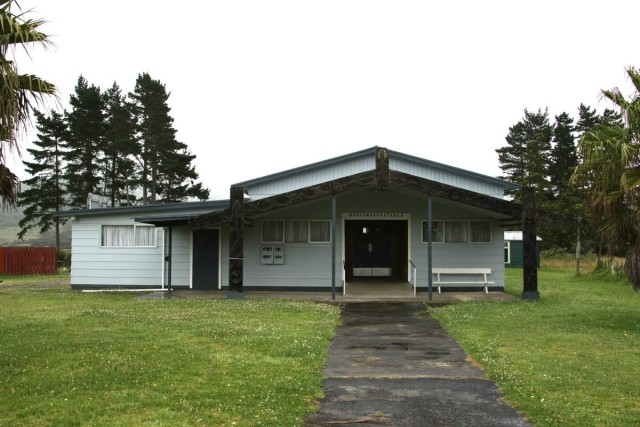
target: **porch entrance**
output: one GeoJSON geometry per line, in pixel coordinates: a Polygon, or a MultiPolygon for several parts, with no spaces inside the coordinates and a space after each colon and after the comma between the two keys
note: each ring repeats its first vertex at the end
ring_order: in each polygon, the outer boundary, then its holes
{"type": "Polygon", "coordinates": [[[408,279],[407,267],[408,259],[408,221],[404,220],[345,220],[345,276],[347,282],[365,281],[369,283],[391,284],[396,283],[406,283],[408,279]]]}

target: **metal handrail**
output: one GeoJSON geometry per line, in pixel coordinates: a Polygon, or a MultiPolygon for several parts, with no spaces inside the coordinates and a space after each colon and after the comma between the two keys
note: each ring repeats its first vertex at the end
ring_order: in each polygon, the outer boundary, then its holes
{"type": "Polygon", "coordinates": [[[342,261],[343,267],[342,274],[343,292],[343,296],[345,295],[346,291],[346,271],[345,264],[344,260],[342,261]]]}
{"type": "Polygon", "coordinates": [[[415,296],[417,293],[417,269],[416,265],[411,261],[413,260],[409,260],[409,262],[412,268],[412,272],[411,279],[413,282],[413,292],[415,296]]]}

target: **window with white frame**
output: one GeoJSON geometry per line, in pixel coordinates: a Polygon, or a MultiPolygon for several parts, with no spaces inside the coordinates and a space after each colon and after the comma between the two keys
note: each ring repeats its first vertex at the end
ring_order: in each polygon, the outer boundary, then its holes
{"type": "Polygon", "coordinates": [[[148,225],[136,224],[134,225],[102,225],[102,231],[101,246],[106,247],[156,247],[156,230],[154,226],[148,225]]]}
{"type": "MultiPolygon", "coordinates": [[[[444,243],[444,221],[432,221],[432,242],[437,243],[444,243]]],[[[422,225],[422,243],[428,243],[428,222],[423,220],[422,225]]]]}
{"type": "MultiPolygon", "coordinates": [[[[454,220],[436,221],[432,221],[432,243],[491,243],[491,222],[487,220],[474,220],[468,221],[454,220]]],[[[422,243],[428,243],[428,221],[422,221],[422,243]]]]}
{"type": "Polygon", "coordinates": [[[466,221],[445,221],[445,243],[468,243],[468,230],[466,221]]]}
{"type": "Polygon", "coordinates": [[[490,221],[469,221],[470,238],[470,242],[475,243],[491,243],[491,226],[490,221]]]}
{"type": "Polygon", "coordinates": [[[294,220],[264,220],[262,223],[262,243],[327,243],[331,242],[331,220],[304,220],[296,219],[294,220]]]}
{"type": "Polygon", "coordinates": [[[309,220],[309,242],[314,243],[331,243],[331,220],[309,220]]]}
{"type": "Polygon", "coordinates": [[[309,230],[308,221],[304,220],[285,220],[285,241],[288,243],[307,243],[309,239],[308,234],[309,230]]]}
{"type": "Polygon", "coordinates": [[[279,221],[267,220],[262,223],[263,226],[262,231],[262,241],[268,243],[280,243],[284,242],[284,221],[279,221]]]}

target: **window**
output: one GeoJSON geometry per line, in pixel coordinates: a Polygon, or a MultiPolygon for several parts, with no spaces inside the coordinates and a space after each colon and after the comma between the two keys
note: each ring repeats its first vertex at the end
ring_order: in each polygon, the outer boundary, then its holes
{"type": "Polygon", "coordinates": [[[489,221],[469,221],[470,235],[470,242],[475,243],[491,243],[491,226],[489,221]]]}
{"type": "Polygon", "coordinates": [[[331,242],[331,221],[327,220],[310,220],[309,223],[309,242],[316,243],[327,243],[331,242]]]}
{"type": "Polygon", "coordinates": [[[445,221],[445,243],[468,243],[467,226],[467,222],[463,221],[445,221]]]}
{"type": "MultiPolygon", "coordinates": [[[[491,231],[491,222],[487,220],[474,220],[470,221],[452,220],[440,221],[432,221],[432,242],[437,243],[490,243],[492,238],[491,231]]],[[[422,243],[428,243],[428,221],[422,221],[422,243]]]]}
{"type": "Polygon", "coordinates": [[[285,235],[287,243],[308,243],[308,222],[305,220],[287,220],[285,223],[285,235]]]}
{"type": "Polygon", "coordinates": [[[263,221],[262,240],[264,242],[271,242],[280,243],[284,242],[284,221],[263,221]]]}
{"type": "MultiPolygon", "coordinates": [[[[444,221],[432,221],[432,242],[437,243],[444,243],[444,221]]],[[[422,243],[428,243],[428,221],[423,221],[422,226],[422,243]]]]}
{"type": "Polygon", "coordinates": [[[331,220],[266,220],[262,222],[263,226],[262,231],[262,242],[267,243],[327,243],[331,242],[331,220]]]}
{"type": "Polygon", "coordinates": [[[104,247],[152,247],[156,246],[156,232],[155,227],[146,225],[102,225],[102,238],[101,245],[104,247]]]}

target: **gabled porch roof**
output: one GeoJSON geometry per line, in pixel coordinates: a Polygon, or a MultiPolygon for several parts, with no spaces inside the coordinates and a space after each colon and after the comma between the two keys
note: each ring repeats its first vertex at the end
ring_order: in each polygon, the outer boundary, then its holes
{"type": "MultiPolygon", "coordinates": [[[[374,147],[375,151],[367,150],[277,174],[237,184],[231,187],[231,206],[226,209],[201,215],[191,222],[192,227],[196,229],[232,222],[232,217],[242,217],[244,221],[249,221],[256,216],[358,189],[369,188],[382,191],[394,188],[407,190],[428,196],[444,199],[499,214],[504,219],[517,219],[521,217],[522,208],[520,204],[500,198],[403,172],[390,169],[389,153],[385,148],[374,147]],[[245,200],[246,186],[254,186],[277,179],[284,179],[299,173],[306,173],[312,170],[360,157],[365,154],[374,156],[375,162],[372,169],[355,173],[304,187],[254,200],[245,200]]],[[[448,170],[473,175],[474,179],[489,181],[507,188],[517,188],[517,185],[493,178],[453,168],[448,170]]],[[[423,160],[400,154],[413,161],[423,160]]],[[[441,168],[446,166],[439,164],[434,164],[441,168]]]]}

